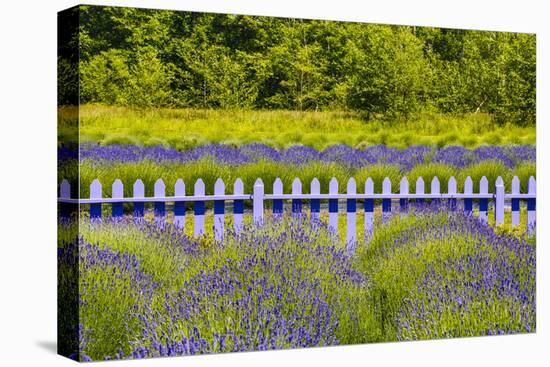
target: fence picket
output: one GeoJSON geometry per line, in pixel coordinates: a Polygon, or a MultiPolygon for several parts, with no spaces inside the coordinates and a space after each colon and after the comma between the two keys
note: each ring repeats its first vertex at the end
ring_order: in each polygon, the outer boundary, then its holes
{"type": "MultiPolygon", "coordinates": [[[[348,198],[346,208],[347,215],[346,234],[346,245],[348,253],[352,254],[354,252],[356,245],[356,198],[348,198]]],[[[353,177],[348,180],[347,189],[347,194],[354,195],[356,194],[356,182],[353,177]]]]}
{"type": "MultiPolygon", "coordinates": [[[[369,241],[372,235],[374,226],[374,199],[365,199],[364,206],[364,220],[365,244],[369,241]]],[[[374,194],[374,185],[373,181],[369,176],[365,183],[365,191],[364,189],[365,194],[374,194]]]]}
{"type": "MultiPolygon", "coordinates": [[[[223,200],[214,200],[214,232],[215,240],[219,241],[223,241],[224,229],[224,223],[225,201],[223,200]]],[[[215,183],[214,190],[214,195],[225,195],[225,184],[221,178],[218,178],[215,183]]]]}
{"type": "MultiPolygon", "coordinates": [[[[283,200],[281,199],[274,199],[273,202],[273,216],[276,220],[277,219],[281,218],[283,213],[283,200]]],[[[273,194],[278,195],[282,195],[283,193],[283,184],[280,178],[277,178],[274,183],[273,186],[273,194]]]]}
{"type": "MultiPolygon", "coordinates": [[[[334,233],[338,234],[338,199],[329,199],[329,227],[334,233]]],[[[338,194],[338,181],[334,176],[329,183],[329,194],[338,194]]]]}
{"type": "Polygon", "coordinates": [[[495,185],[495,201],[494,205],[495,215],[495,224],[500,225],[504,223],[504,198],[505,192],[504,183],[502,177],[498,175],[495,185]]]}
{"type": "MultiPolygon", "coordinates": [[[[436,175],[432,180],[431,182],[430,193],[433,194],[440,194],[440,184],[439,180],[436,175]]],[[[435,203],[439,203],[440,201],[440,199],[433,199],[433,200],[435,203]]]]}
{"type": "MultiPolygon", "coordinates": [[[[176,201],[174,204],[174,224],[176,228],[185,229],[185,213],[186,209],[184,201],[176,201]]],[[[176,182],[174,186],[174,192],[175,196],[181,197],[185,196],[185,185],[184,181],[180,177],[176,182]]]]}
{"type": "MultiPolygon", "coordinates": [[[[473,194],[473,182],[470,176],[469,176],[465,179],[464,188],[464,194],[473,194]]],[[[464,212],[469,213],[471,213],[473,209],[473,199],[471,198],[465,198],[464,201],[464,212]]]]}
{"type": "MultiPolygon", "coordinates": [[[[416,194],[424,194],[425,192],[425,188],[424,181],[422,177],[418,177],[416,183],[416,191],[415,189],[416,194]]],[[[424,199],[420,198],[419,198],[417,199],[416,200],[417,204],[423,205],[422,204],[424,203],[424,199]]]]}
{"type": "MultiPolygon", "coordinates": [[[[155,220],[160,223],[164,222],[165,218],[165,208],[166,204],[163,202],[154,202],[154,212],[155,220]]],[[[161,198],[165,197],[165,184],[162,179],[159,178],[154,185],[154,198],[161,198]]]]}
{"type": "MultiPolygon", "coordinates": [[[[382,218],[383,222],[385,222],[390,218],[391,214],[391,199],[383,199],[382,202],[382,218]]],[[[385,194],[391,194],[391,183],[390,179],[387,177],[383,180],[382,189],[382,193],[385,194]]]]}
{"type": "MultiPolygon", "coordinates": [[[[454,176],[451,176],[448,181],[448,186],[447,193],[453,195],[457,194],[457,184],[456,180],[454,176]]],[[[457,199],[455,198],[449,198],[448,200],[448,204],[451,211],[453,211],[456,209],[457,199]]]]}
{"type": "MultiPolygon", "coordinates": [[[[403,177],[400,182],[400,194],[405,195],[409,194],[409,183],[407,177],[403,177]]],[[[402,216],[404,216],[408,210],[408,199],[404,198],[400,198],[400,211],[402,216]]]]}
{"type": "Polygon", "coordinates": [[[140,199],[144,198],[145,194],[145,191],[144,184],[141,179],[137,179],[133,186],[133,190],[134,208],[133,213],[134,217],[140,218],[144,217],[144,202],[135,199],[140,199]]]}
{"type": "MultiPolygon", "coordinates": [[[[536,218],[536,198],[531,198],[527,200],[527,226],[529,235],[533,234],[535,230],[536,218]]],[[[536,194],[536,181],[534,177],[530,176],[528,183],[528,194],[536,194]]]]}
{"type": "MultiPolygon", "coordinates": [[[[241,232],[243,224],[244,204],[244,200],[235,200],[233,208],[234,208],[234,230],[237,234],[241,232]]],[[[244,186],[243,181],[239,178],[237,178],[234,184],[233,191],[234,195],[240,195],[244,194],[244,186]]]]}
{"type": "Polygon", "coordinates": [[[255,224],[259,225],[263,225],[264,209],[264,185],[262,180],[259,177],[254,184],[253,203],[253,219],[255,224]]]}
{"type": "MultiPolygon", "coordinates": [[[[121,180],[117,179],[113,182],[112,187],[112,198],[122,198],[124,197],[123,190],[123,184],[121,180]]],[[[113,203],[112,206],[112,217],[122,217],[123,215],[123,204],[124,203],[121,202],[117,203],[113,203]]]]}
{"type": "MultiPolygon", "coordinates": [[[[488,221],[488,214],[487,216],[488,208],[488,199],[486,198],[481,198],[479,201],[479,217],[482,222],[487,223],[488,221]]],[[[482,194],[487,194],[488,192],[488,182],[487,178],[484,176],[480,179],[479,192],[482,194]]]]}
{"type": "MultiPolygon", "coordinates": [[[[90,187],[90,199],[101,199],[102,197],[102,186],[99,180],[98,179],[94,179],[91,184],[90,187]]],[[[100,203],[93,203],[95,204],[90,204],[90,218],[101,218],[102,212],[102,204],[100,203]]]]}
{"type": "MultiPolygon", "coordinates": [[[[294,216],[300,216],[302,212],[302,200],[300,199],[292,199],[292,212],[294,216]]],[[[292,194],[295,195],[301,195],[302,193],[302,184],[299,178],[295,178],[292,184],[292,194]]]]}
{"type": "MultiPolygon", "coordinates": [[[[520,221],[520,199],[516,198],[512,198],[511,201],[511,224],[512,228],[513,228],[519,225],[520,221]]],[[[513,194],[519,194],[520,192],[520,181],[517,175],[512,179],[512,183],[511,192],[513,194]]]]}
{"type": "MultiPolygon", "coordinates": [[[[204,201],[195,201],[193,207],[194,205],[194,236],[197,237],[204,235],[205,217],[205,205],[204,201]]],[[[205,196],[205,187],[204,183],[202,179],[198,179],[194,186],[194,196],[205,196]]]]}
{"type": "MultiPolygon", "coordinates": [[[[320,200],[318,199],[311,199],[310,210],[310,220],[315,221],[319,220],[320,216],[320,200]]],[[[314,178],[311,183],[310,188],[310,193],[313,194],[320,194],[320,183],[318,179],[314,178]]]]}
{"type": "MultiPolygon", "coordinates": [[[[70,199],[71,195],[71,187],[69,181],[65,179],[63,179],[60,186],[60,198],[63,199],[70,199]]],[[[66,203],[61,203],[60,206],[60,215],[61,217],[66,219],[70,217],[71,211],[70,204],[66,203]]]]}

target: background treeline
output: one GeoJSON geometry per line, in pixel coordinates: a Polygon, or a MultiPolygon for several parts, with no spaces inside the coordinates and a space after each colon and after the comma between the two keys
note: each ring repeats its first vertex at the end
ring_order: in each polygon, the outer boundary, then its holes
{"type": "Polygon", "coordinates": [[[535,123],[536,46],[535,35],[509,33],[338,22],[109,7],[81,6],[79,39],[81,63],[81,102],[144,107],[169,107],[316,110],[359,110],[365,117],[382,116],[394,119],[422,111],[449,113],[488,112],[499,122],[509,122],[526,125],[535,123]]]}

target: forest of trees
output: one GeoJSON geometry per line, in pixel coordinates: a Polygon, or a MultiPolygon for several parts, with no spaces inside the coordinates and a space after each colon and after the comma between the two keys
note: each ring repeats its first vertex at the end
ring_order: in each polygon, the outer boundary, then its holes
{"type": "Polygon", "coordinates": [[[111,7],[81,6],[78,40],[80,52],[81,102],[142,107],[171,107],[361,111],[365,116],[404,117],[421,110],[448,113],[486,112],[493,114],[497,122],[510,122],[525,125],[535,123],[536,81],[536,35],[511,33],[309,20],[111,7]]]}

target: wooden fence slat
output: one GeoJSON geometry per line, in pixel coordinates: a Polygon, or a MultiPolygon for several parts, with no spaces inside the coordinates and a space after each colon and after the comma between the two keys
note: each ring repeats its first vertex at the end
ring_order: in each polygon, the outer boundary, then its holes
{"type": "MultiPolygon", "coordinates": [[[[515,198],[511,198],[511,224],[512,228],[513,228],[519,225],[520,221],[520,199],[515,198]]],[[[520,180],[517,175],[512,180],[511,193],[514,194],[519,194],[520,192],[520,180]]]]}
{"type": "MultiPolygon", "coordinates": [[[[483,199],[479,199],[479,218],[483,223],[487,223],[488,221],[488,200],[489,199],[485,198],[483,199]]],[[[488,182],[487,177],[483,176],[480,181],[479,191],[482,195],[488,193],[488,182]]]]}
{"type": "MultiPolygon", "coordinates": [[[[318,199],[313,199],[311,200],[310,209],[310,219],[313,221],[318,221],[320,217],[320,200],[318,199]]],[[[310,186],[310,193],[313,194],[320,194],[320,183],[318,179],[314,178],[311,183],[310,186]]]]}
{"type": "MultiPolygon", "coordinates": [[[[391,199],[383,199],[382,202],[382,218],[383,222],[385,222],[390,218],[391,214],[391,199]]],[[[391,183],[390,179],[387,177],[383,180],[382,187],[382,193],[385,194],[391,194],[391,183]]]]}
{"type": "MultiPolygon", "coordinates": [[[[374,199],[365,199],[364,204],[364,231],[365,243],[367,243],[370,239],[372,237],[374,225],[374,199]]],[[[374,194],[374,183],[371,177],[368,177],[365,183],[364,190],[365,194],[374,194]]]]}
{"type": "Polygon", "coordinates": [[[133,216],[137,218],[141,218],[144,217],[144,202],[137,201],[134,199],[137,199],[144,198],[145,194],[145,190],[143,181],[141,179],[137,179],[133,186],[133,206],[134,210],[133,211],[133,216]]]}
{"type": "Polygon", "coordinates": [[[262,180],[259,177],[254,184],[253,203],[253,217],[254,223],[258,225],[262,225],[264,220],[264,185],[262,180]]]}
{"type": "MultiPolygon", "coordinates": [[[[224,229],[224,219],[225,205],[225,201],[221,200],[215,200],[214,203],[214,234],[215,240],[219,241],[223,241],[224,229]]],[[[215,183],[214,190],[214,195],[225,195],[225,184],[221,178],[218,178],[215,183]]]]}
{"type": "MultiPolygon", "coordinates": [[[[533,235],[535,231],[536,219],[536,198],[531,198],[527,200],[527,218],[528,234],[533,235]]],[[[536,181],[534,177],[530,176],[528,183],[528,194],[536,194],[536,181]]]]}
{"type": "MultiPolygon", "coordinates": [[[[430,193],[435,194],[440,194],[440,182],[437,176],[434,176],[431,182],[430,193]]],[[[440,199],[433,199],[434,204],[435,203],[439,203],[440,201],[440,199]]]]}
{"type": "MultiPolygon", "coordinates": [[[[418,194],[424,194],[425,192],[425,185],[424,181],[422,177],[418,177],[416,183],[416,188],[415,193],[418,194]]],[[[417,204],[421,205],[424,203],[424,199],[419,199],[421,198],[417,199],[416,200],[417,204]]]]}
{"type": "MultiPolygon", "coordinates": [[[[336,234],[338,234],[338,199],[329,199],[329,228],[336,234]]],[[[334,176],[329,183],[329,194],[338,194],[339,187],[338,186],[338,181],[334,176]]]]}
{"type": "Polygon", "coordinates": [[[502,177],[498,175],[495,185],[495,203],[494,207],[495,213],[495,223],[497,226],[504,224],[504,198],[505,192],[504,183],[502,177]]]}
{"type": "MultiPolygon", "coordinates": [[[[112,187],[112,198],[124,198],[123,184],[121,180],[117,179],[113,182],[112,187]]],[[[124,203],[121,202],[117,203],[112,203],[112,217],[122,217],[123,215],[123,204],[124,203]]]]}
{"type": "MultiPolygon", "coordinates": [[[[346,236],[346,246],[348,253],[352,254],[355,250],[356,244],[356,199],[347,199],[346,211],[347,213],[346,236]]],[[[348,180],[347,189],[347,194],[356,194],[356,182],[353,177],[348,180]]]]}
{"type": "MultiPolygon", "coordinates": [[[[407,177],[403,177],[400,182],[400,194],[405,194],[405,195],[409,193],[409,183],[407,177]]],[[[401,200],[400,198],[400,211],[402,216],[405,215],[408,210],[408,199],[406,199],[402,198],[401,200]]]]}
{"type": "MultiPolygon", "coordinates": [[[[195,201],[193,205],[194,209],[194,236],[197,237],[204,235],[205,219],[205,202],[201,201],[195,201]]],[[[194,186],[194,196],[205,196],[205,185],[202,179],[198,179],[194,186]]]]}
{"type": "MultiPolygon", "coordinates": [[[[176,228],[185,229],[185,213],[186,209],[184,201],[176,201],[174,204],[174,224],[176,228]]],[[[176,182],[174,186],[174,192],[175,196],[182,197],[186,195],[185,190],[185,185],[184,181],[180,178],[176,182]]]]}
{"type": "MultiPolygon", "coordinates": [[[[160,223],[164,222],[165,218],[165,208],[166,204],[163,202],[154,202],[154,212],[155,220],[160,223]]],[[[158,198],[162,198],[166,196],[165,191],[166,186],[163,180],[159,178],[154,185],[154,197],[158,198]]]]}
{"type": "MultiPolygon", "coordinates": [[[[457,192],[457,182],[454,176],[451,176],[448,181],[448,185],[447,192],[449,194],[456,194],[457,192]]],[[[457,200],[458,199],[450,198],[452,199],[448,199],[448,204],[451,211],[452,211],[456,210],[457,200]]]]}
{"type": "MultiPolygon", "coordinates": [[[[102,197],[102,186],[99,180],[98,179],[94,179],[91,184],[90,187],[90,199],[101,199],[102,197]]],[[[90,204],[90,218],[101,218],[102,214],[102,204],[100,203],[96,203],[94,204],[90,204]]]]}
{"type": "MultiPolygon", "coordinates": [[[[273,216],[275,219],[279,219],[282,217],[283,213],[283,200],[281,199],[274,199],[273,202],[273,216]]],[[[276,178],[273,185],[273,194],[278,195],[282,195],[283,193],[283,184],[280,178],[276,178]]]]}
{"type": "MultiPolygon", "coordinates": [[[[464,187],[464,194],[472,194],[473,192],[473,181],[469,175],[465,180],[464,187]]],[[[464,212],[468,213],[472,213],[473,207],[473,199],[469,198],[465,198],[464,201],[464,212]]]]}
{"type": "MultiPolygon", "coordinates": [[[[234,200],[234,230],[237,234],[241,232],[243,226],[244,206],[244,200],[234,200]]],[[[234,184],[233,191],[234,195],[240,195],[244,194],[244,186],[243,181],[239,178],[237,178],[234,184]]]]}
{"type": "MultiPolygon", "coordinates": [[[[302,200],[300,199],[292,199],[292,214],[295,216],[300,216],[302,212],[302,200]]],[[[292,194],[295,195],[301,195],[302,193],[302,184],[299,178],[295,178],[292,184],[292,194]]]]}

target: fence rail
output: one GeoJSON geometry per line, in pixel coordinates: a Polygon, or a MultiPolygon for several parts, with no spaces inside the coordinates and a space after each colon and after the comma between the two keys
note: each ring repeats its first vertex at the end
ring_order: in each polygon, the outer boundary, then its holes
{"type": "Polygon", "coordinates": [[[133,185],[133,197],[124,197],[124,184],[118,179],[113,182],[111,189],[111,197],[103,197],[103,187],[97,178],[90,184],[90,198],[75,199],[70,197],[71,188],[68,180],[63,180],[60,187],[60,196],[58,200],[62,205],[61,216],[66,218],[70,213],[66,204],[89,204],[90,218],[102,218],[102,204],[110,204],[112,208],[112,217],[124,216],[123,203],[133,203],[133,217],[144,217],[145,203],[153,203],[155,219],[163,222],[166,216],[166,203],[174,203],[174,226],[181,228],[185,227],[186,203],[193,202],[194,220],[194,236],[199,236],[205,233],[205,202],[213,202],[214,224],[213,232],[216,240],[223,240],[224,231],[225,201],[233,201],[234,230],[238,233],[242,227],[244,211],[244,201],[252,201],[252,212],[254,223],[263,224],[266,206],[266,202],[272,202],[272,212],[274,217],[282,216],[285,201],[291,200],[291,210],[293,215],[303,215],[303,200],[310,200],[310,217],[317,220],[320,215],[320,201],[328,201],[329,228],[338,233],[339,200],[346,200],[346,240],[349,252],[356,247],[356,224],[357,200],[363,200],[365,242],[369,239],[374,228],[374,212],[375,200],[382,200],[382,221],[388,220],[392,210],[392,200],[399,200],[399,209],[402,213],[406,212],[410,201],[421,202],[428,199],[449,200],[451,210],[455,210],[457,200],[464,200],[464,211],[473,212],[475,200],[478,204],[479,219],[486,223],[488,219],[489,201],[493,202],[496,225],[504,224],[505,201],[511,201],[511,223],[513,228],[520,224],[520,200],[527,201],[527,223],[529,234],[533,232],[536,219],[536,182],[534,177],[530,177],[527,184],[527,193],[520,193],[520,180],[517,176],[512,179],[510,192],[506,193],[502,177],[497,177],[494,193],[489,193],[489,182],[485,176],[479,181],[479,192],[473,193],[473,180],[469,177],[465,179],[463,193],[458,192],[456,179],[452,176],[448,181],[447,192],[441,193],[439,179],[435,176],[430,183],[430,192],[425,192],[425,183],[422,177],[417,178],[415,193],[409,192],[409,181],[404,176],[399,183],[399,193],[392,193],[391,182],[387,177],[382,181],[382,193],[374,193],[374,181],[369,177],[364,184],[364,193],[357,193],[357,183],[353,177],[347,181],[346,193],[339,193],[339,182],[334,178],[330,180],[328,193],[322,194],[319,180],[315,178],[311,181],[309,193],[303,193],[301,181],[297,178],[292,182],[291,194],[283,194],[283,182],[278,178],[274,181],[272,194],[265,194],[265,189],[262,179],[256,180],[251,194],[245,194],[243,181],[239,178],[234,182],[232,194],[226,194],[226,185],[220,178],[215,182],[213,195],[205,195],[205,183],[200,178],[194,185],[194,195],[187,196],[184,180],[178,179],[174,185],[174,196],[165,196],[166,186],[161,178],[154,183],[154,196],[145,198],[145,185],[139,178],[133,185]]]}

